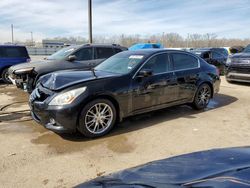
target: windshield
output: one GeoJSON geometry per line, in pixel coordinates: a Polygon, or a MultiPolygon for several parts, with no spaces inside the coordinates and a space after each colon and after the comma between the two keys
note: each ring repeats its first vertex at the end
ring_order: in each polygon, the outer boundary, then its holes
{"type": "Polygon", "coordinates": [[[243,52],[248,53],[250,53],[250,45],[248,45],[244,50],[243,52]]]}
{"type": "Polygon", "coordinates": [[[75,50],[75,48],[73,47],[66,47],[68,48],[64,48],[58,51],[47,58],[47,59],[52,60],[59,60],[63,59],[68,56],[71,52],[75,50]]]}
{"type": "Polygon", "coordinates": [[[142,55],[135,55],[120,53],[118,54],[113,56],[109,58],[95,68],[95,70],[98,70],[108,72],[116,73],[120,74],[124,74],[128,73],[134,69],[136,65],[137,65],[143,60],[144,56],[142,55]]]}

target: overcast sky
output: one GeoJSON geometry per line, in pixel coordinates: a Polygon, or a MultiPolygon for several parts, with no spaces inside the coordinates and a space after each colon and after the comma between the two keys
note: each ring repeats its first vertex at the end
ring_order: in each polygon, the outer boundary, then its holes
{"type": "MultiPolygon", "coordinates": [[[[198,33],[202,34],[209,33],[216,33],[219,37],[236,38],[250,38],[250,0],[93,0],[93,35],[99,35],[110,36],[116,34],[136,34],[145,35],[174,32],[181,34],[184,38],[189,33],[198,33]]],[[[10,24],[14,23],[15,39],[22,40],[30,39],[30,32],[32,31],[36,41],[46,38],[59,36],[63,37],[74,36],[80,36],[87,37],[88,23],[87,0],[0,0],[0,42],[4,42],[11,41],[10,24]]]]}

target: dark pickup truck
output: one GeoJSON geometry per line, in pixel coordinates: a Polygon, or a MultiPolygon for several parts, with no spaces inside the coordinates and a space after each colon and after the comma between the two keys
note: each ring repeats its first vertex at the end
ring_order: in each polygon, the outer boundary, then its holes
{"type": "Polygon", "coordinates": [[[249,82],[250,84],[250,43],[244,50],[242,53],[238,53],[233,55],[228,58],[226,65],[227,65],[226,72],[225,77],[226,75],[226,80],[229,82],[249,82]]]}
{"type": "Polygon", "coordinates": [[[225,49],[221,48],[198,48],[200,49],[196,49],[189,51],[199,56],[204,59],[204,60],[210,64],[211,64],[217,67],[220,72],[221,75],[223,75],[225,70],[225,67],[228,55],[225,51],[225,49]]]}
{"type": "Polygon", "coordinates": [[[90,69],[96,66],[106,59],[122,51],[127,50],[127,48],[119,45],[113,44],[109,45],[105,44],[86,44],[82,45],[71,46],[64,48],[53,54],[46,59],[42,61],[37,62],[25,63],[10,67],[9,70],[9,77],[13,84],[22,89],[30,93],[35,87],[37,81],[41,76],[55,71],[64,70],[83,70],[90,69]]]}

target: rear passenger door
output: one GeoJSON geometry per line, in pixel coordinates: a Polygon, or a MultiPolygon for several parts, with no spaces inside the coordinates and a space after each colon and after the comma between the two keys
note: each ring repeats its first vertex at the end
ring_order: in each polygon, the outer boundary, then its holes
{"type": "Polygon", "coordinates": [[[96,60],[94,58],[94,51],[93,47],[86,47],[82,48],[78,50],[73,54],[71,54],[76,56],[76,60],[74,62],[76,67],[80,66],[82,68],[91,68],[95,66],[96,64],[96,60]]]}
{"type": "Polygon", "coordinates": [[[176,79],[177,77],[178,91],[178,99],[184,101],[190,101],[193,97],[196,90],[196,83],[199,79],[200,63],[198,58],[192,55],[186,53],[180,52],[173,52],[172,54],[171,52],[172,67],[175,73],[176,79]]]}
{"type": "Polygon", "coordinates": [[[97,64],[101,63],[102,62],[106,59],[114,55],[115,53],[113,48],[111,47],[95,47],[95,57],[97,64]]]}

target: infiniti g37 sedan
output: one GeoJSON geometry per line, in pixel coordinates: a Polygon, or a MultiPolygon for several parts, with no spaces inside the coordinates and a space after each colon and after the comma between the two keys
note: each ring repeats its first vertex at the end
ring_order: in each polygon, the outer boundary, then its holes
{"type": "Polygon", "coordinates": [[[87,137],[96,137],[101,136],[109,132],[115,124],[126,117],[159,109],[175,105],[186,104],[190,104],[196,109],[202,109],[206,107],[213,95],[219,91],[220,81],[219,73],[215,66],[209,64],[199,57],[189,52],[169,50],[149,49],[151,50],[131,51],[127,51],[119,53],[109,58],[93,69],[88,71],[61,71],[52,73],[45,75],[39,79],[37,86],[30,96],[30,103],[32,118],[47,128],[56,132],[74,132],[78,131],[87,137]]]}

